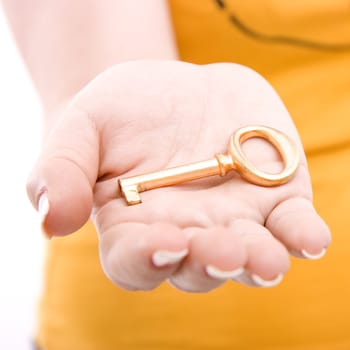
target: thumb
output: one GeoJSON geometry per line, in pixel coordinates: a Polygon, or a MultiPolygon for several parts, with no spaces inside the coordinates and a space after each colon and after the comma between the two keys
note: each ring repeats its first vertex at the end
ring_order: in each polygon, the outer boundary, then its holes
{"type": "Polygon", "coordinates": [[[99,153],[99,138],[97,129],[93,121],[88,114],[74,107],[69,107],[62,115],[50,132],[43,146],[42,152],[28,180],[27,189],[29,197],[34,207],[38,210],[42,220],[42,229],[49,238],[54,235],[61,236],[74,232],[86,223],[90,216],[93,200],[93,189],[98,175],[99,153]]]}

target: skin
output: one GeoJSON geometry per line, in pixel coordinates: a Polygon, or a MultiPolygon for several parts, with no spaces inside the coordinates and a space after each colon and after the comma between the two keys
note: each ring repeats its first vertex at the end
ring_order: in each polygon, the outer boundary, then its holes
{"type": "MultiPolygon", "coordinates": [[[[41,56],[43,43],[37,41],[38,37],[49,42],[49,31],[31,33],[18,13],[19,2],[11,0],[4,3],[24,56],[43,100],[47,117],[45,140],[41,153],[28,182],[28,194],[36,209],[41,198],[45,198],[48,209],[43,217],[43,228],[49,235],[60,236],[71,234],[91,218],[98,232],[101,263],[106,274],[116,284],[129,290],[151,290],[166,280],[181,290],[192,292],[205,292],[221,286],[233,271],[241,271],[235,280],[253,286],[276,284],[289,269],[291,253],[302,258],[302,250],[317,256],[330,242],[329,229],[313,208],[311,186],[305,156],[292,120],[277,94],[259,74],[239,65],[222,63],[201,66],[177,61],[164,1],[150,1],[151,7],[145,7],[142,13],[146,20],[141,23],[132,23],[131,11],[115,12],[122,1],[101,2],[97,18],[91,2],[77,1],[75,8],[90,14],[77,25],[73,15],[68,21],[69,32],[62,31],[63,19],[69,5],[66,1],[32,1],[52,15],[52,32],[64,36],[55,49],[62,53],[67,45],[73,49],[65,58],[75,69],[58,57],[57,71],[53,69],[52,57],[41,56]],[[118,191],[116,179],[211,158],[218,152],[226,153],[230,135],[235,129],[252,124],[263,124],[284,131],[298,144],[302,160],[296,175],[288,184],[271,189],[249,184],[233,173],[222,178],[211,178],[141,193],[144,204],[128,207],[118,191]],[[86,68],[79,52],[73,50],[86,37],[83,32],[92,26],[94,33],[101,33],[99,40],[89,40],[85,43],[90,65],[86,68]],[[157,252],[183,253],[177,261],[157,267],[157,252]],[[146,26],[126,39],[120,31],[141,26],[146,23],[158,23],[150,29],[146,26]],[[157,48],[147,45],[152,35],[157,35],[161,29],[157,48]],[[108,45],[108,51],[96,50],[96,45],[101,45],[101,37],[108,45]],[[222,277],[209,275],[208,266],[218,269],[222,277]],[[118,13],[120,20],[115,27],[106,24],[116,21],[109,13],[118,13]],[[54,72],[46,77],[43,71],[54,72]],[[70,83],[61,84],[62,77],[70,83]]],[[[279,160],[275,151],[262,140],[254,139],[245,144],[245,153],[259,167],[266,171],[276,171],[279,167],[279,160]]]]}

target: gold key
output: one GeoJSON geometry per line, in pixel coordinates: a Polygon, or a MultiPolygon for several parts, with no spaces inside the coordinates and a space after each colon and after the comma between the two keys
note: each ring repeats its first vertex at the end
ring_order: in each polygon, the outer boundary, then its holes
{"type": "Polygon", "coordinates": [[[141,203],[140,192],[181,183],[215,175],[225,176],[229,171],[234,170],[238,172],[241,177],[254,184],[268,187],[281,185],[287,182],[292,178],[296,171],[299,163],[299,153],[295,144],[287,135],[275,129],[264,126],[248,126],[236,130],[231,136],[227,155],[222,154],[218,154],[212,159],[141,175],[120,179],[118,181],[122,195],[125,197],[128,205],[132,205],[141,203]],[[242,150],[241,146],[246,140],[256,137],[263,138],[273,145],[279,153],[284,165],[282,170],[278,173],[269,173],[261,171],[250,162],[246,157],[242,150]]]}

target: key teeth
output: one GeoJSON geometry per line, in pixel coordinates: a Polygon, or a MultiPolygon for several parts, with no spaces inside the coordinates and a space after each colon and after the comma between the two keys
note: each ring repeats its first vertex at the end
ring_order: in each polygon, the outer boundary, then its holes
{"type": "Polygon", "coordinates": [[[142,203],[141,197],[140,196],[136,185],[132,186],[123,186],[121,182],[119,180],[119,185],[123,196],[126,200],[128,205],[134,205],[142,203]]]}

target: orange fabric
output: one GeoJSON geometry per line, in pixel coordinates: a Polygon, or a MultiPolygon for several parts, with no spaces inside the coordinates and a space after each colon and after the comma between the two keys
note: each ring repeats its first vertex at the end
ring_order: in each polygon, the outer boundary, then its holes
{"type": "Polygon", "coordinates": [[[290,1],[286,0],[242,1],[224,1],[225,8],[221,9],[213,0],[190,1],[186,0],[174,0],[170,2],[180,53],[183,60],[199,63],[222,61],[236,62],[250,66],[265,76],[280,93],[297,124],[307,151],[315,192],[315,205],[333,230],[334,241],[326,257],[319,261],[304,261],[292,260],[292,268],[281,285],[272,289],[254,289],[231,283],[209,294],[193,295],[180,292],[165,284],[153,292],[127,292],[114,287],[104,275],[99,263],[96,233],[90,223],[75,234],[63,239],[54,239],[49,243],[44,295],[41,299],[38,342],[45,350],[146,349],[224,349],[335,350],[350,349],[350,280],[348,271],[350,238],[347,231],[350,226],[349,209],[350,189],[348,175],[350,171],[350,100],[349,96],[350,76],[350,50],[318,49],[286,43],[284,38],[294,38],[331,45],[342,45],[350,42],[350,9],[346,0],[328,0],[290,1]],[[249,36],[230,22],[232,14],[263,37],[280,37],[282,41],[266,41],[249,36]]]}

